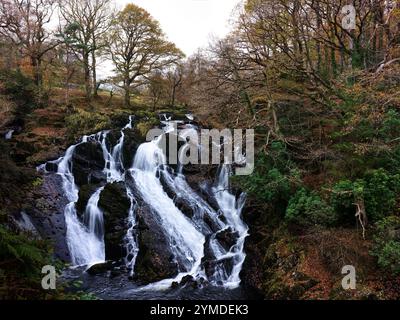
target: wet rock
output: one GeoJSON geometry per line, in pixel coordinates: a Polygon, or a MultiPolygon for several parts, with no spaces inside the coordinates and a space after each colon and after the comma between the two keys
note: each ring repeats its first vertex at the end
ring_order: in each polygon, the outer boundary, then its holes
{"type": "Polygon", "coordinates": [[[225,250],[228,251],[236,242],[239,237],[239,233],[237,231],[233,231],[231,227],[228,228],[221,231],[216,234],[216,238],[225,250]]]}
{"type": "Polygon", "coordinates": [[[126,252],[124,245],[124,238],[126,234],[128,226],[127,225],[127,219],[130,206],[130,201],[127,195],[125,186],[120,182],[111,183],[106,185],[100,196],[98,206],[103,211],[104,219],[104,226],[105,234],[104,238],[106,259],[113,260],[118,260],[125,256],[126,252]]]}
{"type": "Polygon", "coordinates": [[[124,143],[122,150],[122,154],[123,164],[125,168],[129,168],[132,166],[135,153],[140,145],[142,143],[146,140],[145,139],[139,135],[135,129],[126,129],[124,132],[125,136],[124,143]]]}
{"type": "Polygon", "coordinates": [[[105,165],[102,148],[99,143],[95,142],[89,142],[78,145],[76,148],[72,158],[72,172],[74,176],[76,185],[80,186],[92,183],[99,183],[106,180],[103,170],[105,165]]]}
{"type": "Polygon", "coordinates": [[[76,204],[77,213],[82,219],[82,217],[84,213],[89,199],[100,186],[99,185],[87,184],[89,185],[84,185],[80,187],[78,195],[79,195],[79,198],[76,204]]]}
{"type": "Polygon", "coordinates": [[[50,161],[45,164],[45,170],[49,172],[57,172],[58,168],[58,164],[54,162],[53,162],[50,161]]]}
{"type": "Polygon", "coordinates": [[[29,197],[30,198],[31,205],[25,209],[41,238],[49,240],[53,244],[55,257],[56,257],[65,262],[70,262],[71,259],[66,241],[66,227],[64,213],[64,208],[68,203],[68,199],[65,197],[62,186],[62,178],[56,174],[48,174],[43,177],[43,181],[41,185],[33,190],[29,197]]]}
{"type": "Polygon", "coordinates": [[[137,235],[139,248],[139,252],[136,260],[135,269],[135,273],[138,279],[143,283],[149,283],[176,276],[179,269],[184,270],[184,267],[177,262],[172,252],[169,240],[157,216],[147,204],[143,202],[132,178],[128,177],[127,182],[133,193],[137,203],[136,209],[137,225],[137,235]]]}
{"type": "Polygon", "coordinates": [[[113,265],[112,261],[106,261],[106,262],[93,265],[89,268],[86,272],[91,275],[96,275],[103,274],[113,269],[113,265]]]}
{"type": "Polygon", "coordinates": [[[183,277],[180,283],[180,286],[189,286],[193,288],[197,288],[198,287],[198,283],[197,282],[194,278],[194,277],[190,275],[186,275],[188,276],[183,277]]]}

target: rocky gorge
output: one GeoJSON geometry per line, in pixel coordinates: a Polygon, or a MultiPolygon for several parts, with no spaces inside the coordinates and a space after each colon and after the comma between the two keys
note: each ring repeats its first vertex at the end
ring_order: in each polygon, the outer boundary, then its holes
{"type": "MultiPolygon", "coordinates": [[[[131,115],[119,129],[105,130],[82,138],[77,144],[70,146],[62,157],[42,164],[38,168],[43,180],[40,186],[35,190],[34,203],[25,211],[40,235],[54,243],[54,253],[57,258],[71,266],[65,270],[62,279],[68,283],[72,279],[82,279],[87,290],[103,298],[145,298],[153,295],[158,296],[166,290],[198,290],[197,295],[204,291],[217,296],[222,293],[224,298],[231,298],[239,293],[243,297],[240,275],[245,256],[244,243],[249,229],[240,217],[245,201],[245,194],[234,191],[229,187],[230,166],[226,165],[188,165],[168,166],[166,157],[155,141],[145,142],[143,123],[148,124],[147,120],[131,115]],[[111,294],[113,286],[122,283],[127,289],[111,294]]],[[[167,128],[174,122],[181,130],[198,130],[198,124],[189,117],[172,120],[173,115],[159,114],[160,120],[157,126],[164,130],[164,135],[172,134],[167,128]]],[[[177,298],[175,293],[169,298],[177,298]]]]}

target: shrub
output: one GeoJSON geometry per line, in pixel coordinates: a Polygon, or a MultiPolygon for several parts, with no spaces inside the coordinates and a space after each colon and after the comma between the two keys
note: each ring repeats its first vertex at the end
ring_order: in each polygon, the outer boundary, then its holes
{"type": "Polygon", "coordinates": [[[400,174],[392,175],[383,169],[378,169],[366,173],[363,179],[359,179],[353,182],[348,180],[339,181],[333,188],[331,203],[338,215],[341,222],[345,223],[353,220],[356,210],[355,203],[357,198],[361,196],[364,200],[367,216],[370,221],[375,222],[391,214],[395,206],[398,192],[400,191],[400,174]]]}
{"type": "Polygon", "coordinates": [[[15,110],[17,116],[22,116],[26,113],[29,113],[36,105],[36,97],[37,89],[33,81],[29,78],[22,74],[21,70],[0,70],[0,82],[2,82],[1,90],[4,94],[8,95],[11,99],[17,105],[16,112],[15,110]]]}
{"type": "Polygon", "coordinates": [[[357,180],[353,182],[349,180],[342,180],[337,183],[333,188],[331,199],[331,203],[338,217],[338,223],[343,224],[354,222],[354,218],[356,210],[355,202],[357,197],[364,197],[364,186],[365,182],[362,180],[357,180]]]}
{"type": "Polygon", "coordinates": [[[382,138],[387,142],[389,142],[394,139],[398,138],[400,135],[400,115],[397,111],[393,110],[389,110],[385,115],[380,130],[379,128],[379,133],[382,138]]]}
{"type": "Polygon", "coordinates": [[[255,197],[260,201],[269,203],[273,202],[288,201],[292,192],[294,186],[300,182],[300,176],[299,171],[294,168],[290,169],[290,165],[284,170],[279,168],[282,161],[282,150],[272,150],[273,155],[278,157],[274,158],[269,154],[268,156],[263,153],[257,155],[255,165],[255,169],[252,175],[241,177],[235,177],[240,182],[241,186],[246,192],[255,197]]]}
{"type": "Polygon", "coordinates": [[[70,115],[65,118],[67,128],[69,133],[73,135],[78,134],[85,134],[97,132],[106,128],[109,126],[109,117],[93,112],[88,112],[81,109],[77,109],[76,113],[70,115]]]}
{"type": "Polygon", "coordinates": [[[301,187],[290,200],[286,211],[285,220],[290,223],[305,227],[318,225],[323,226],[331,226],[335,224],[337,217],[332,207],[328,204],[315,192],[311,192],[301,187]]]}
{"type": "Polygon", "coordinates": [[[371,252],[373,256],[377,257],[378,265],[382,268],[395,274],[400,274],[400,218],[395,216],[390,216],[383,219],[376,224],[376,232],[374,238],[374,246],[371,252]]]}
{"type": "Polygon", "coordinates": [[[390,175],[383,169],[379,169],[367,173],[364,178],[365,182],[364,196],[367,214],[371,221],[377,221],[388,215],[392,214],[392,210],[394,209],[396,202],[397,194],[400,190],[400,175],[390,175]]]}

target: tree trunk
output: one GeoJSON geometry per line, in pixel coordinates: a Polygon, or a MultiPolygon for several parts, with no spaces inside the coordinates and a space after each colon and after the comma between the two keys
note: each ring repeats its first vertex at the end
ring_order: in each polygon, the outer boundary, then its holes
{"type": "Polygon", "coordinates": [[[96,61],[96,55],[94,49],[92,52],[92,74],[93,92],[93,96],[96,97],[98,96],[97,76],[96,67],[97,62],[96,61]]]}
{"type": "Polygon", "coordinates": [[[176,87],[174,84],[171,96],[171,106],[174,106],[175,104],[176,87]]]}
{"type": "Polygon", "coordinates": [[[125,96],[124,97],[124,103],[125,107],[129,108],[131,106],[130,99],[130,84],[128,80],[125,80],[124,83],[125,96]]]}
{"type": "Polygon", "coordinates": [[[42,62],[40,58],[36,57],[31,57],[31,65],[33,69],[33,73],[34,81],[35,85],[40,89],[41,89],[43,81],[43,79],[41,67],[42,62]]]}
{"type": "Polygon", "coordinates": [[[85,86],[86,96],[87,100],[90,101],[92,96],[91,79],[90,70],[89,59],[89,55],[88,53],[84,53],[83,55],[84,73],[85,86]]]}

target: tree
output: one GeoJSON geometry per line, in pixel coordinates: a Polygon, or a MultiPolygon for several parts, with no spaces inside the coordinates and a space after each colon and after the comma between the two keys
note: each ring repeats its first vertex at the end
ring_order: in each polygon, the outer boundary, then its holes
{"type": "Polygon", "coordinates": [[[52,34],[46,28],[50,21],[54,10],[55,0],[2,0],[0,3],[0,34],[5,37],[21,49],[23,55],[29,58],[31,66],[33,70],[33,75],[35,83],[40,89],[43,83],[43,60],[46,54],[57,46],[58,42],[51,39],[52,34]]]}
{"type": "Polygon", "coordinates": [[[125,92],[125,105],[129,107],[131,91],[140,86],[145,82],[145,77],[155,70],[163,68],[179,60],[184,55],[173,43],[166,41],[158,22],[151,17],[150,14],[143,9],[133,4],[128,4],[117,16],[113,21],[107,47],[107,51],[113,61],[115,68],[120,80],[120,85],[125,92]]]}
{"type": "Polygon", "coordinates": [[[173,69],[168,71],[166,75],[166,78],[168,82],[169,90],[169,104],[172,106],[176,105],[175,104],[177,91],[178,89],[182,84],[183,77],[182,73],[182,65],[177,64],[173,69]]]}
{"type": "Polygon", "coordinates": [[[160,101],[166,94],[167,85],[166,80],[163,76],[161,72],[158,70],[156,70],[150,74],[147,78],[148,82],[147,87],[148,93],[152,106],[153,113],[156,109],[160,101]]]}
{"type": "Polygon", "coordinates": [[[96,97],[98,88],[97,83],[97,75],[96,71],[97,63],[97,55],[104,47],[106,34],[110,27],[111,20],[113,15],[113,10],[111,6],[111,0],[60,0],[60,13],[64,20],[64,26],[60,33],[65,42],[73,51],[78,59],[82,62],[84,70],[86,97],[90,101],[92,94],[96,97]]]}

